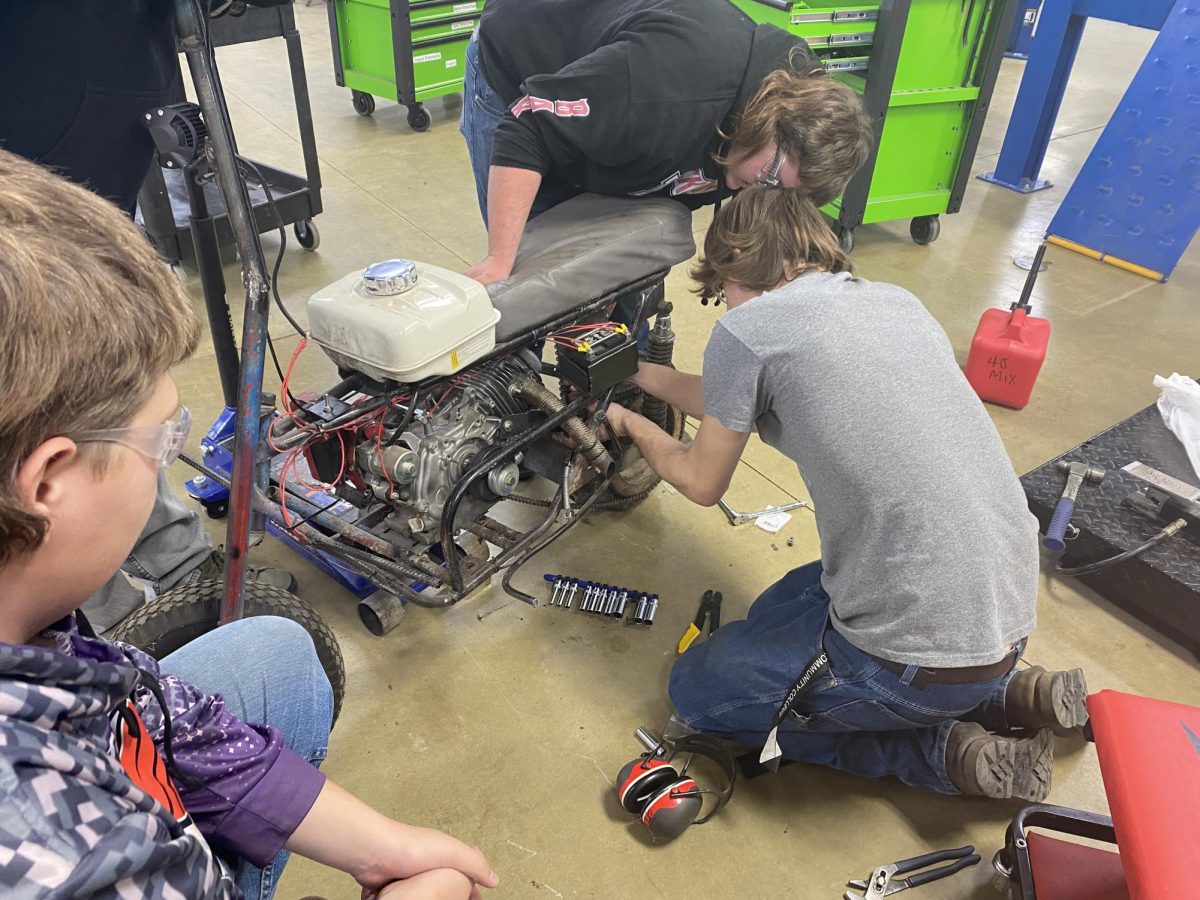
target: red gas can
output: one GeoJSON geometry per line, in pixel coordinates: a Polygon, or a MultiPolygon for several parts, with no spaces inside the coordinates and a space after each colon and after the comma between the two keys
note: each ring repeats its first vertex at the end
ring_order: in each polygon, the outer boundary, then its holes
{"type": "Polygon", "coordinates": [[[973,339],[965,370],[968,381],[983,400],[1018,409],[1025,407],[1029,401],[1036,379],[1045,358],[1050,334],[1050,323],[1046,319],[1029,316],[1027,308],[1019,306],[1015,310],[989,309],[983,313],[973,339]]]}
{"type": "Polygon", "coordinates": [[[1023,408],[1028,404],[1037,376],[1046,356],[1051,324],[1045,319],[1030,316],[1030,298],[1048,245],[1044,240],[1037,250],[1018,301],[1009,310],[991,309],[984,312],[974,335],[965,370],[966,377],[981,399],[1017,409],[1023,408]]]}

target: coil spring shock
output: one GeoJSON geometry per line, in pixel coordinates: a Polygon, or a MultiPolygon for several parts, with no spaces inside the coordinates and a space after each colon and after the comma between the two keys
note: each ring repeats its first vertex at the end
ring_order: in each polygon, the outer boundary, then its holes
{"type": "MultiPolygon", "coordinates": [[[[648,336],[648,350],[645,358],[647,362],[667,366],[672,364],[675,334],[672,329],[670,315],[672,308],[671,303],[664,303],[648,336]]],[[[643,414],[661,428],[666,428],[667,404],[662,400],[647,394],[644,398],[642,410],[643,414]]]]}

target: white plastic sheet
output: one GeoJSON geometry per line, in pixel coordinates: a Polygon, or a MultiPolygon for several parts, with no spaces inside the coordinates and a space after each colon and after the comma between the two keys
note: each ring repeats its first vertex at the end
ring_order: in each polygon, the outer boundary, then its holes
{"type": "Polygon", "coordinates": [[[1162,391],[1157,405],[1165,424],[1183,444],[1196,475],[1200,480],[1200,383],[1190,377],[1174,372],[1169,378],[1155,375],[1154,385],[1162,391]]]}

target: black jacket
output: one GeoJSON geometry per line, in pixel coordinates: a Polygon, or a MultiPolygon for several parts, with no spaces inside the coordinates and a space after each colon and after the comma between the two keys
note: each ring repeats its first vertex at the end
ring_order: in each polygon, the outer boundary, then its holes
{"type": "Polygon", "coordinates": [[[792,48],[800,47],[808,58],[799,62],[803,70],[821,65],[804,42],[773,26],[757,24],[726,0],[489,0],[479,27],[480,66],[485,79],[510,108],[496,133],[492,164],[538,171],[550,182],[564,182],[592,192],[620,196],[670,195],[695,207],[729,196],[713,154],[721,148],[718,126],[726,132],[766,74],[784,65],[792,48]]]}
{"type": "MultiPolygon", "coordinates": [[[[40,163],[85,186],[132,214],[139,189],[153,159],[153,144],[141,121],[147,109],[184,98],[176,49],[173,4],[167,0],[0,0],[0,147],[40,163]]],[[[249,0],[253,6],[274,6],[290,0],[249,0]]],[[[205,0],[205,4],[218,11],[226,5],[218,0],[205,0]]]]}

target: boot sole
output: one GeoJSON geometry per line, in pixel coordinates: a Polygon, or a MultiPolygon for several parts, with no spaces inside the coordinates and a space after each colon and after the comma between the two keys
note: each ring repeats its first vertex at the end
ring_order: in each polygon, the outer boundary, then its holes
{"type": "Polygon", "coordinates": [[[1049,723],[1058,734],[1070,734],[1083,727],[1089,719],[1086,703],[1088,693],[1086,681],[1082,669],[1076,669],[1051,673],[1051,704],[1055,721],[1049,723]]]}
{"type": "Polygon", "coordinates": [[[976,758],[975,772],[976,782],[982,795],[996,799],[1018,798],[1034,802],[1041,802],[1049,795],[1053,765],[1053,733],[1047,727],[1028,737],[1022,738],[995,737],[984,745],[976,758]]]}

